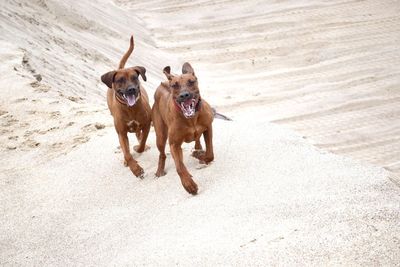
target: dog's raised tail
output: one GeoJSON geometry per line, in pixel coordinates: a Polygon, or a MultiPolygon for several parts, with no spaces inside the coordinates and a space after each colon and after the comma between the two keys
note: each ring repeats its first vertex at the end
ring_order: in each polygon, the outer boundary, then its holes
{"type": "Polygon", "coordinates": [[[229,121],[232,121],[232,119],[222,114],[217,112],[216,109],[212,107],[212,111],[214,116],[214,118],[221,119],[229,121]]]}
{"type": "Polygon", "coordinates": [[[122,58],[119,64],[118,70],[119,69],[123,69],[125,65],[125,64],[132,52],[134,48],[134,43],[133,34],[130,39],[130,44],[129,48],[122,58]]]}

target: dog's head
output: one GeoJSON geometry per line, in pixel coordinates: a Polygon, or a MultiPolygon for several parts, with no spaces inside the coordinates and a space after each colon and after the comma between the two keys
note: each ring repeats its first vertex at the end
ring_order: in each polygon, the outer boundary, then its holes
{"type": "Polygon", "coordinates": [[[199,102],[201,98],[200,95],[197,78],[191,65],[187,62],[182,65],[182,75],[175,75],[171,74],[170,66],[165,67],[163,71],[167,78],[169,83],[170,90],[172,94],[173,100],[180,109],[186,118],[190,118],[194,117],[200,103],[199,102]]]}
{"type": "Polygon", "coordinates": [[[115,71],[111,71],[106,73],[101,76],[101,81],[111,88],[126,102],[128,106],[134,106],[137,101],[140,97],[140,87],[139,74],[145,82],[147,79],[145,74],[147,70],[141,66],[136,66],[134,67],[128,68],[115,71]]]}

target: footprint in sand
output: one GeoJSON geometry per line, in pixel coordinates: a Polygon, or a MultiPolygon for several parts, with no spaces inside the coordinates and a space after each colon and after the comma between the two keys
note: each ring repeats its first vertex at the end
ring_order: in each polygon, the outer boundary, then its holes
{"type": "Polygon", "coordinates": [[[85,143],[89,141],[91,139],[87,136],[77,136],[79,137],[75,137],[73,140],[73,144],[74,143],[73,147],[76,147],[77,145],[85,143]]]}
{"type": "Polygon", "coordinates": [[[13,102],[18,103],[23,102],[28,100],[28,98],[20,98],[18,99],[17,99],[13,102]]]}
{"type": "Polygon", "coordinates": [[[22,64],[23,68],[30,72],[35,79],[36,81],[30,84],[33,88],[41,86],[40,85],[40,83],[42,80],[43,79],[41,74],[36,73],[36,70],[31,66],[30,61],[28,56],[25,51],[25,53],[22,59],[22,64]]]}
{"type": "Polygon", "coordinates": [[[65,144],[61,142],[57,142],[50,145],[52,146],[50,147],[55,148],[59,148],[63,146],[65,144]]]}
{"type": "Polygon", "coordinates": [[[61,112],[57,111],[52,112],[50,114],[50,118],[55,118],[53,119],[58,118],[61,116],[61,112]]]}
{"type": "Polygon", "coordinates": [[[38,81],[35,81],[29,84],[32,86],[30,87],[35,88],[35,92],[45,93],[49,91],[50,91],[51,87],[47,85],[43,84],[38,81]]]}
{"type": "Polygon", "coordinates": [[[35,148],[39,146],[40,144],[40,143],[32,139],[28,139],[22,143],[23,145],[31,148],[35,148]]]}
{"type": "Polygon", "coordinates": [[[12,115],[11,118],[7,119],[6,121],[1,124],[1,126],[5,127],[9,127],[14,125],[19,121],[16,119],[12,118],[12,115]]]}
{"type": "Polygon", "coordinates": [[[68,96],[67,99],[73,102],[76,102],[77,103],[81,101],[82,100],[84,99],[82,97],[68,96]]]}
{"type": "Polygon", "coordinates": [[[51,127],[45,130],[42,130],[38,132],[40,135],[43,135],[58,129],[61,127],[55,126],[53,127],[51,127]]]}
{"type": "Polygon", "coordinates": [[[96,130],[100,130],[105,128],[105,125],[100,123],[96,123],[94,124],[88,124],[82,127],[81,129],[85,132],[92,132],[96,130]]]}
{"type": "Polygon", "coordinates": [[[94,125],[97,130],[100,130],[105,128],[105,125],[100,123],[95,123],[95,125],[94,125]]]}
{"type": "Polygon", "coordinates": [[[26,138],[34,134],[39,132],[39,130],[29,130],[25,131],[25,132],[23,136],[26,138]]]}

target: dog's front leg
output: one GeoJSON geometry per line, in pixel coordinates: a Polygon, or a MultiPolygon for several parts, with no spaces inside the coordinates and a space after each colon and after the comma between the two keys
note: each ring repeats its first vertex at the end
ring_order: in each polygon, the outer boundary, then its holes
{"type": "Polygon", "coordinates": [[[188,171],[183,163],[183,155],[181,147],[181,143],[170,142],[170,148],[176,167],[177,172],[180,177],[181,181],[181,182],[183,186],[187,192],[194,195],[197,194],[198,188],[197,184],[193,181],[191,174],[188,171]]]}
{"type": "Polygon", "coordinates": [[[143,178],[144,171],[143,170],[139,165],[136,160],[134,160],[130,152],[129,145],[129,141],[126,130],[125,132],[118,132],[118,136],[120,144],[121,149],[123,153],[125,162],[129,167],[132,172],[136,177],[143,178]]]}

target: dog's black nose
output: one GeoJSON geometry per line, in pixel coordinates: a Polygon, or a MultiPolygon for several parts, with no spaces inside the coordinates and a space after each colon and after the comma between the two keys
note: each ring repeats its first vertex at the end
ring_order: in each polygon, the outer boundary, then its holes
{"type": "Polygon", "coordinates": [[[180,93],[178,99],[179,97],[179,101],[184,101],[189,99],[193,97],[193,94],[187,91],[182,92],[180,93]]]}
{"type": "Polygon", "coordinates": [[[127,91],[128,94],[135,94],[137,90],[137,88],[133,87],[128,87],[126,91],[127,91]]]}

